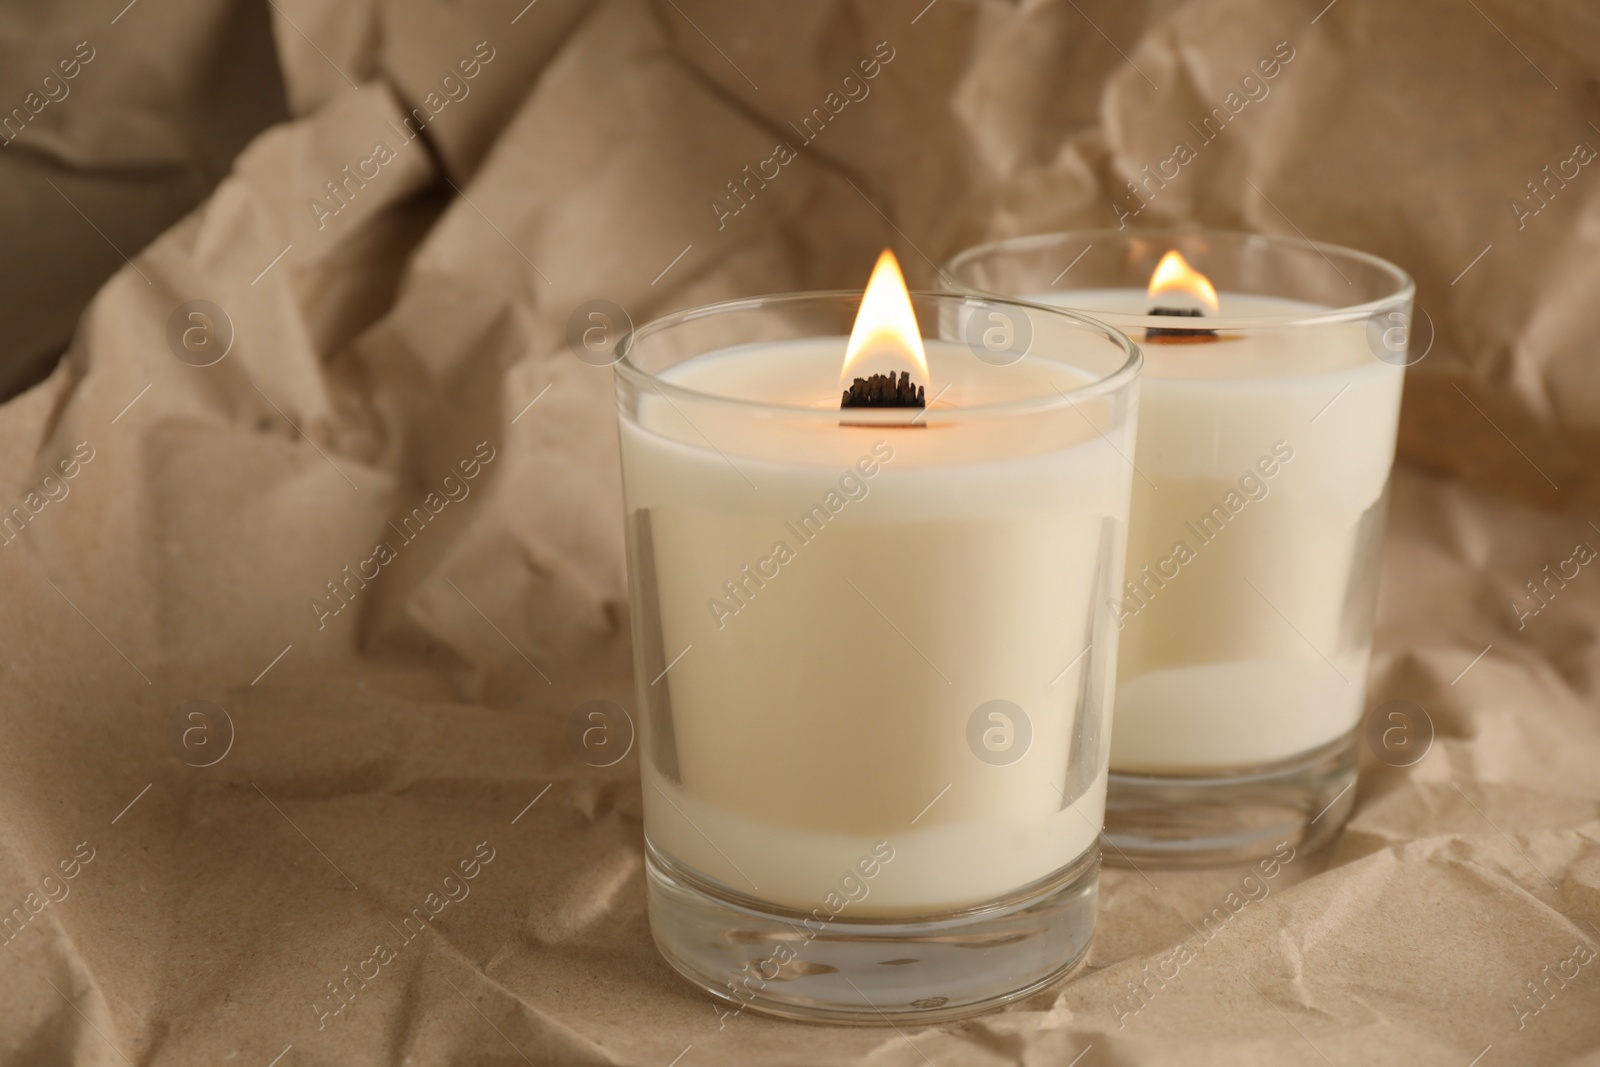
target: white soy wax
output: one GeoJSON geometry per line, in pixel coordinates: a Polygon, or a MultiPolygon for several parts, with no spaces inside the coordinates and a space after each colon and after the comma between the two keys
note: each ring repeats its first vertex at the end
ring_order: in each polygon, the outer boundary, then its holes
{"type": "Polygon", "coordinates": [[[1103,821],[1111,656],[1079,655],[1097,639],[1093,622],[1120,575],[1130,471],[1118,451],[1131,452],[1133,424],[1106,399],[1062,400],[1090,379],[1067,363],[1030,357],[1005,368],[984,363],[959,343],[926,341],[934,402],[925,412],[840,410],[836,382],[847,339],[835,337],[740,345],[689,358],[657,376],[665,387],[641,392],[636,417],[621,420],[621,442],[635,598],[635,641],[665,669],[638,680],[646,825],[650,843],[677,863],[744,895],[804,911],[819,906],[862,856],[891,852],[851,915],[922,916],[995,899],[1064,869],[1094,846],[1103,821]],[[969,721],[981,704],[1009,700],[1026,713],[1026,751],[1012,763],[986,763],[969,746],[969,721]]]}
{"type": "MultiPolygon", "coordinates": [[[[1125,582],[1118,595],[1121,637],[1110,770],[1162,774],[1206,773],[1285,760],[1345,736],[1361,719],[1370,642],[1372,577],[1396,435],[1404,368],[1374,358],[1362,321],[1288,324],[1329,310],[1306,302],[1222,291],[1217,319],[1256,323],[1211,342],[1162,344],[1127,326],[1145,356],[1125,582]]],[[[1083,311],[1113,313],[1113,324],[1180,301],[1132,289],[1053,292],[1029,299],[1083,311]]],[[[1198,325],[1195,319],[1178,318],[1173,327],[1198,325]]]]}

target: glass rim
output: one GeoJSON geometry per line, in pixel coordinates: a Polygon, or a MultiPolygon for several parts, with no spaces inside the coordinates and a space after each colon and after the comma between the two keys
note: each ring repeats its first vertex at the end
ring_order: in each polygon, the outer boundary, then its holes
{"type": "MultiPolygon", "coordinates": [[[[618,343],[613,368],[620,378],[657,391],[670,401],[674,397],[728,405],[747,410],[808,417],[838,425],[840,409],[809,407],[729,396],[680,385],[637,365],[632,358],[640,340],[703,318],[779,305],[847,301],[859,304],[863,291],[842,289],[788,292],[728,300],[691,307],[662,315],[628,331],[618,343]]],[[[919,300],[980,302],[1017,308],[1025,314],[1041,312],[1067,319],[1107,340],[1122,351],[1124,358],[1117,367],[1083,384],[1050,396],[1030,397],[984,404],[938,409],[944,418],[1011,414],[1074,405],[1079,400],[1115,393],[1137,382],[1144,361],[1139,345],[1115,326],[1080,311],[984,292],[909,290],[913,304],[919,300]]],[[[930,414],[935,411],[931,404],[923,410],[930,414]]]]}
{"type": "MultiPolygon", "coordinates": [[[[1374,268],[1394,282],[1392,291],[1372,300],[1306,313],[1240,316],[1206,315],[1204,329],[1221,331],[1325,325],[1360,320],[1392,309],[1397,302],[1414,300],[1416,283],[1407,271],[1382,257],[1346,246],[1283,235],[1200,227],[1176,227],[1137,229],[1106,227],[1020,235],[971,246],[947,260],[939,269],[941,280],[957,291],[987,297],[996,295],[960,278],[958,272],[979,259],[1002,252],[1038,250],[1079,237],[1093,243],[1148,238],[1156,241],[1193,237],[1219,237],[1242,242],[1259,242],[1282,250],[1309,251],[1321,256],[1338,273],[1334,258],[1374,268]]],[[[1109,326],[1182,329],[1171,317],[1112,312],[1092,311],[1093,316],[1103,317],[1109,326]]]]}

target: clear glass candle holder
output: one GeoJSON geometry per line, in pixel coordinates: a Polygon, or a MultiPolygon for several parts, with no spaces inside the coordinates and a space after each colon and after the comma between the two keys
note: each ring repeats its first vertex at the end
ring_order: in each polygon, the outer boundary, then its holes
{"type": "Polygon", "coordinates": [[[668,963],[727,1007],[839,1022],[935,1021],[989,1009],[1039,989],[1071,970],[1086,950],[1094,924],[1116,628],[1108,603],[1122,577],[1140,353],[1121,333],[1066,311],[950,294],[911,294],[931,376],[926,409],[840,409],[840,371],[861,293],[817,293],[744,300],[681,312],[643,326],[622,341],[616,379],[626,518],[651,932],[668,963]]]}
{"type": "Polygon", "coordinates": [[[1131,334],[1146,354],[1127,563],[1115,610],[1121,634],[1106,829],[1110,859],[1195,866],[1268,856],[1284,841],[1307,851],[1329,841],[1351,811],[1375,606],[1380,548],[1405,366],[1414,283],[1400,268],[1361,252],[1298,240],[1230,232],[1108,230],[1023,237],[967,250],[946,266],[946,284],[961,291],[1002,294],[1079,310],[1131,334]],[[1174,249],[1211,281],[1221,306],[1209,309],[1198,295],[1146,292],[1159,262],[1174,249]],[[1200,312],[1199,318],[1148,314],[1154,306],[1200,312]]]}

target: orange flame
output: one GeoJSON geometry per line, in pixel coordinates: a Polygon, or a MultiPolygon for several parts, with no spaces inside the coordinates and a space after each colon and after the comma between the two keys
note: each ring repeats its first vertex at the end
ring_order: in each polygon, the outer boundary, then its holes
{"type": "Polygon", "coordinates": [[[885,249],[878,259],[865,290],[847,347],[840,375],[840,388],[848,388],[853,379],[876,373],[896,373],[909,370],[914,383],[929,387],[930,374],[920,333],[904,279],[896,258],[890,250],[885,249]]]}
{"type": "Polygon", "coordinates": [[[1168,292],[1180,292],[1198,298],[1213,314],[1219,311],[1219,298],[1210,280],[1203,274],[1193,269],[1177,250],[1167,252],[1159,262],[1151,277],[1148,288],[1148,296],[1153,299],[1160,294],[1168,292]]]}

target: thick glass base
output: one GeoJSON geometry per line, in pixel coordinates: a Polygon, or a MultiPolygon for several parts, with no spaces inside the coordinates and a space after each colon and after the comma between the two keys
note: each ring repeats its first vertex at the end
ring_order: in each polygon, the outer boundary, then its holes
{"type": "Polygon", "coordinates": [[[981,1013],[1034,993],[1064,976],[1081,961],[1090,943],[1097,906],[1098,844],[1069,866],[1000,900],[948,914],[903,918],[850,917],[847,907],[832,918],[783,910],[709,884],[674,863],[646,841],[647,890],[650,925],[659,951],[678,972],[737,1012],[747,1009],[792,1019],[856,1024],[933,1023],[981,1013]]]}
{"type": "Polygon", "coordinates": [[[1197,775],[1134,774],[1110,771],[1104,836],[1108,862],[1126,866],[1218,866],[1249,861],[1269,856],[1284,841],[1304,854],[1324,845],[1336,835],[1354,806],[1358,736],[1353,732],[1327,745],[1279,763],[1197,775]]]}

